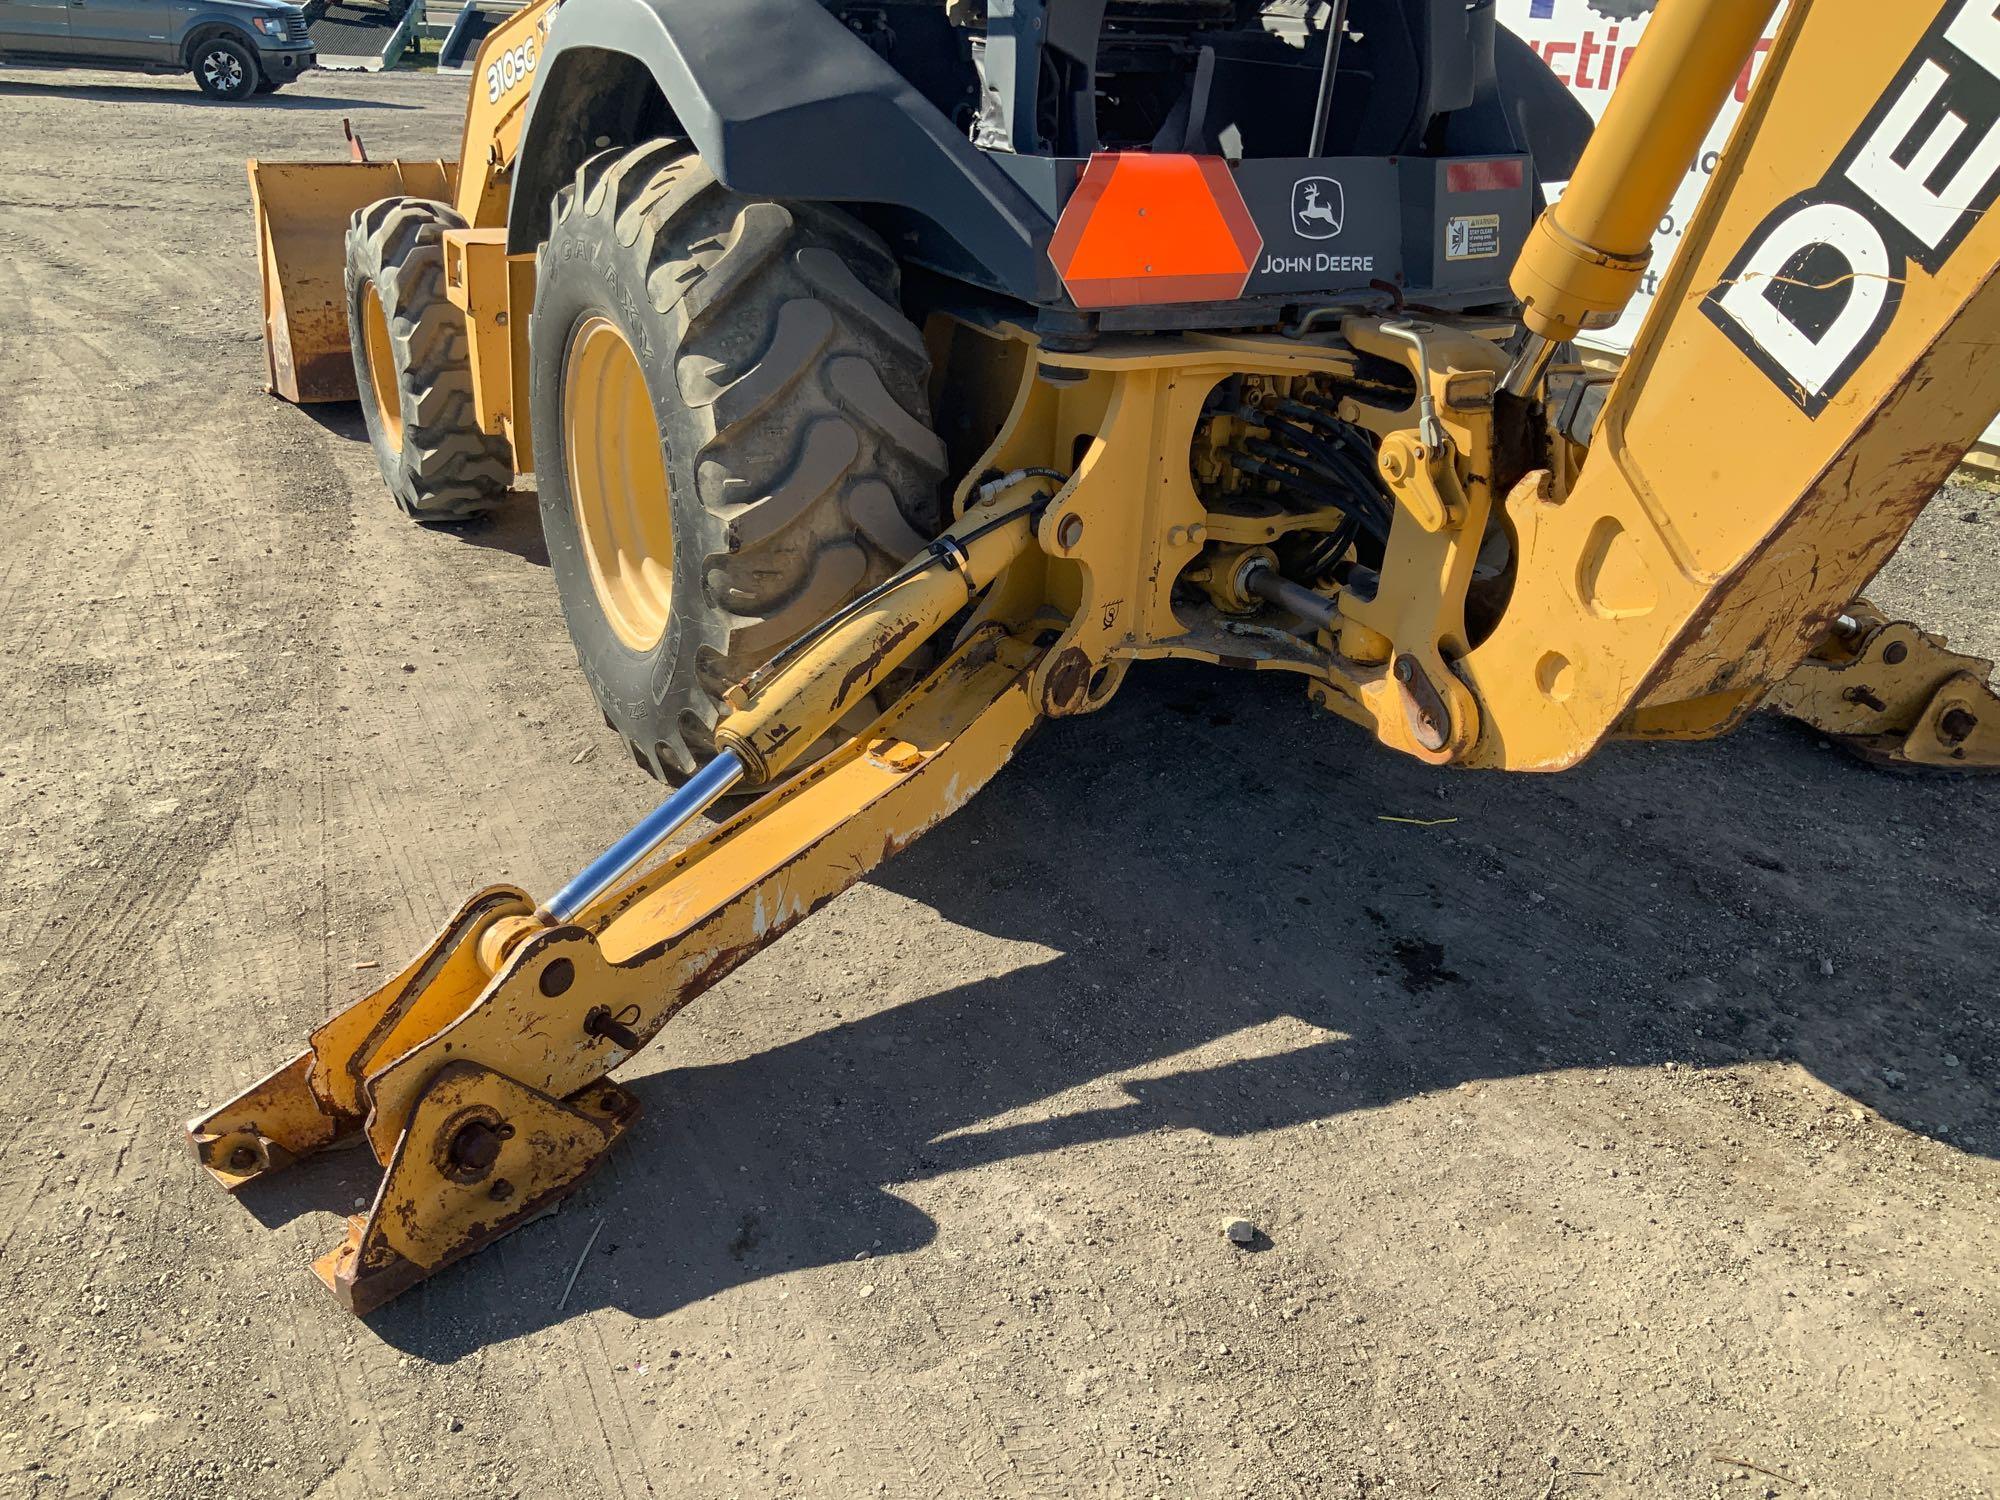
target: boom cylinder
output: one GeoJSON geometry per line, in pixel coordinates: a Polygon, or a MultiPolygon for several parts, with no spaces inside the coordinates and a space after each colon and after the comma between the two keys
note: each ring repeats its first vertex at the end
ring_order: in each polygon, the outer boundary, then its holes
{"type": "Polygon", "coordinates": [[[499,934],[486,967],[493,973],[519,940],[539,928],[576,919],[662,846],[667,839],[743,781],[755,787],[772,780],[915,653],[958,609],[1028,548],[1034,526],[1031,506],[1005,512],[995,497],[974,507],[929,550],[911,563],[873,603],[837,617],[828,629],[736,707],[717,730],[718,755],[525,920],[499,934]]]}
{"type": "Polygon", "coordinates": [[[1559,201],[1540,217],[1512,273],[1511,286],[1522,303],[1529,340],[1503,385],[1516,396],[1530,394],[1556,345],[1584,331],[1609,327],[1622,315],[1650,263],[1653,236],[1724,102],[1776,10],[1779,0],[1663,0],[1559,201]]]}
{"type": "Polygon", "coordinates": [[[905,662],[975,595],[1031,546],[1034,520],[1029,506],[1007,511],[998,499],[973,507],[873,603],[845,617],[762,684],[718,725],[715,742],[741,762],[747,783],[758,786],[776,777],[905,662]]]}

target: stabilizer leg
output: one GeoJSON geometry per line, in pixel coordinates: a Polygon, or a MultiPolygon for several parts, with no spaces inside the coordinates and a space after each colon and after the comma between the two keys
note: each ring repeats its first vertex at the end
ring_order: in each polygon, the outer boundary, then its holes
{"type": "Polygon", "coordinates": [[[386,1171],[369,1212],[351,1219],[345,1241],[315,1264],[321,1278],[355,1313],[364,1313],[537,1215],[580,1183],[632,1120],[637,1103],[604,1076],[646,1044],[686,1004],[963,803],[1004,765],[1039,719],[1030,685],[1044,651],[988,626],[966,642],[864,735],[747,807],[680,853],[591,897],[570,922],[555,922],[513,887],[495,887],[473,898],[403,973],[314,1032],[313,1048],[189,1129],[202,1164],[230,1190],[359,1129],[386,1171]]]}
{"type": "Polygon", "coordinates": [[[2000,771],[2000,697],[1992,684],[1993,662],[1950,650],[1945,639],[1907,622],[1891,620],[1862,599],[1850,606],[1827,641],[1770,695],[1769,706],[1811,725],[1869,762],[1895,767],[1974,772],[2000,771]]]}
{"type": "Polygon", "coordinates": [[[541,1213],[579,1186],[637,1114],[637,1102],[628,1092],[602,1079],[559,1101],[476,1064],[455,1061],[438,1068],[411,1112],[369,1212],[352,1216],[345,1241],[315,1262],[314,1271],[349,1311],[363,1316],[439,1269],[480,1249],[541,1213]]]}
{"type": "Polygon", "coordinates": [[[363,1083],[379,1062],[435,1031],[467,1006],[491,976],[479,952],[481,938],[502,919],[531,913],[533,901],[516,887],[494,885],[473,896],[397,976],[372,993],[342,1009],[312,1034],[310,1048],[218,1109],[188,1122],[187,1131],[198,1161],[229,1192],[327,1146],[360,1128],[367,1112],[363,1083]]]}
{"type": "Polygon", "coordinates": [[[924,554],[790,647],[738,693],[721,733],[725,751],[541,908],[515,887],[494,886],[472,898],[398,977],[319,1027],[307,1052],[188,1129],[200,1162],[231,1191],[358,1128],[386,1171],[369,1213],[351,1219],[345,1242],[316,1263],[319,1276],[355,1313],[365,1313],[445,1265],[485,1246],[574,1189],[631,1121],[636,1101],[604,1079],[693,999],[957,807],[1002,767],[1039,718],[1030,682],[1046,648],[1017,638],[996,621],[969,631],[946,659],[868,730],[653,870],[642,870],[663,842],[742,777],[763,785],[962,610],[967,600],[1032,550],[1032,527],[1047,497],[1008,508],[1001,494],[1038,474],[1024,469],[997,482],[924,554]]]}

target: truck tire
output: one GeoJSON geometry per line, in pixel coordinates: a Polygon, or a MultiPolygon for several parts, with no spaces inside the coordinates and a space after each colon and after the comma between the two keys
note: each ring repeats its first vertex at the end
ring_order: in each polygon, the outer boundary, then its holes
{"type": "Polygon", "coordinates": [[[228,102],[249,98],[255,91],[262,75],[254,53],[246,44],[226,35],[215,35],[197,44],[191,58],[191,71],[198,85],[205,94],[228,102]]]}
{"type": "Polygon", "coordinates": [[[505,499],[513,478],[511,449],[504,439],[481,432],[475,416],[464,314],[447,299],[444,286],[442,232],[464,224],[446,204],[414,198],[388,198],[369,205],[352,216],[347,238],[346,277],[351,345],[364,419],[385,483],[404,514],[426,524],[461,522],[489,511],[505,499]]]}
{"type": "MultiPolygon", "coordinates": [[[[555,581],[578,658],[607,721],[650,774],[676,782],[712,756],[723,692],[783,646],[913,555],[937,529],[946,450],[929,426],[927,353],[919,331],[899,308],[897,264],[881,241],[848,215],[818,204],[786,204],[730,192],[683,143],[664,140],[593,156],[555,196],[530,332],[530,396],[543,527],[555,581]]],[[[843,730],[860,729],[874,710],[865,706],[843,730]]]]}

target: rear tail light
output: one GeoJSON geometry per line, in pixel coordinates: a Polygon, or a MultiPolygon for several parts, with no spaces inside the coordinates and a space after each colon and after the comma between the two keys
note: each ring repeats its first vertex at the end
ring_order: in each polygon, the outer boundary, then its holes
{"type": "Polygon", "coordinates": [[[1461,193],[1518,190],[1525,185],[1525,165],[1519,157],[1497,160],[1450,162],[1446,168],[1446,186],[1449,193],[1461,193]]]}

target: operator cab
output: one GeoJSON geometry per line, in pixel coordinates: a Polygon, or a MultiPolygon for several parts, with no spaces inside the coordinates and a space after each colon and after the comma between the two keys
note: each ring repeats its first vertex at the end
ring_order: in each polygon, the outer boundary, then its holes
{"type": "MultiPolygon", "coordinates": [[[[1497,25],[1493,0],[953,0],[947,4],[836,5],[849,28],[909,80],[1057,225],[1050,249],[1064,280],[1059,295],[1041,297],[1043,333],[1058,336],[1064,313],[1096,330],[1271,324],[1332,300],[1417,303],[1460,311],[1510,303],[1506,279],[1540,204],[1540,182],[1566,178],[1590,131],[1589,117],[1524,45],[1497,25]]],[[[924,217],[888,210],[886,228],[909,261],[977,282],[964,250],[924,217]]]]}

